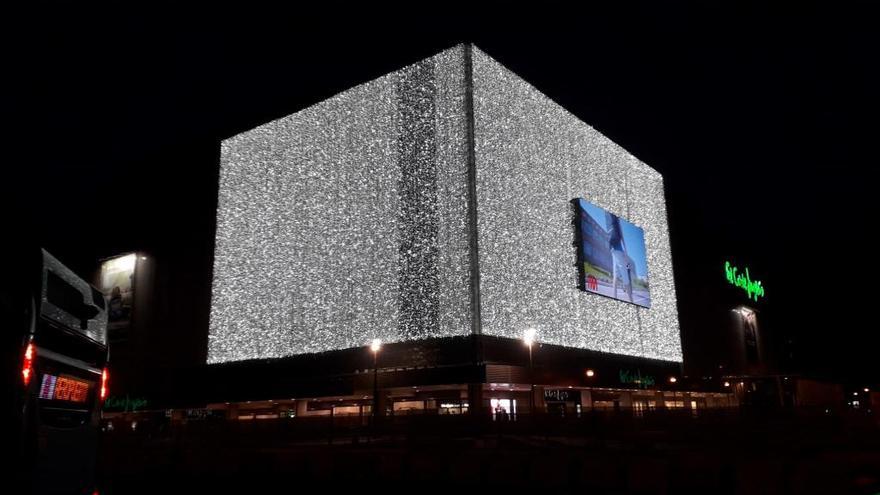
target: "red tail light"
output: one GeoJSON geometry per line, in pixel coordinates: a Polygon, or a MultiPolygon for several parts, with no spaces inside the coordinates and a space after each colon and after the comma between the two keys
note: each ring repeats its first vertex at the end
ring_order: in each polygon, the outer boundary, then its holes
{"type": "Polygon", "coordinates": [[[100,393],[100,399],[102,400],[106,399],[108,391],[109,370],[105,367],[102,373],[100,393]]]}
{"type": "Polygon", "coordinates": [[[36,353],[35,347],[32,341],[30,341],[27,346],[24,355],[22,370],[23,383],[26,387],[29,383],[33,374],[33,364],[36,353]]]}

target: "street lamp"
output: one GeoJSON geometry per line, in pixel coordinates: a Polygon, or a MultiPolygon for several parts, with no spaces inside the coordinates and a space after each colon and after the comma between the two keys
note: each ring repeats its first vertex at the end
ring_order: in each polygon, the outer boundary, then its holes
{"type": "Polygon", "coordinates": [[[587,369],[586,372],[586,376],[592,378],[590,377],[594,377],[595,373],[594,370],[590,369],[587,369]]]}
{"type": "Polygon", "coordinates": [[[532,347],[535,341],[537,332],[534,328],[529,328],[524,332],[523,339],[524,344],[528,347],[529,355],[529,369],[530,391],[529,401],[530,409],[529,408],[530,414],[534,416],[535,410],[535,398],[534,400],[535,388],[533,374],[533,370],[532,347]]]}
{"type": "MultiPolygon", "coordinates": [[[[677,404],[678,395],[678,391],[677,387],[673,387],[673,398],[675,403],[677,404]]],[[[671,376],[668,378],[668,382],[673,386],[676,384],[677,380],[676,376],[671,376]]],[[[682,408],[684,406],[684,402],[682,399],[681,404],[682,408]]],[[[682,398],[683,400],[683,395],[682,398]]]]}
{"type": "Polygon", "coordinates": [[[381,348],[382,343],[380,339],[373,339],[370,345],[370,349],[373,354],[373,367],[374,371],[373,375],[373,399],[372,414],[374,421],[378,414],[378,408],[379,404],[378,395],[378,369],[377,364],[378,354],[381,348]]]}

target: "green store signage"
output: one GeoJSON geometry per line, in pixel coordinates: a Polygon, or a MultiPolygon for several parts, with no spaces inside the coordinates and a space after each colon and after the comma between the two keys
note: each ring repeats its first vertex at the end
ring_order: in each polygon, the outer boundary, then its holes
{"type": "Polygon", "coordinates": [[[738,268],[734,266],[727,260],[724,265],[726,278],[729,283],[737,287],[741,288],[747,293],[747,297],[757,302],[759,297],[765,297],[765,291],[761,281],[751,280],[748,267],[745,268],[744,272],[739,272],[738,268]]]}
{"type": "Polygon", "coordinates": [[[131,398],[127,395],[124,397],[109,396],[104,403],[103,409],[108,412],[112,411],[133,412],[137,410],[144,409],[148,403],[147,399],[143,398],[131,398]]]}
{"type": "Polygon", "coordinates": [[[638,369],[634,374],[631,370],[619,369],[619,379],[622,384],[632,384],[644,389],[655,385],[656,381],[654,377],[650,375],[642,375],[638,369]]]}

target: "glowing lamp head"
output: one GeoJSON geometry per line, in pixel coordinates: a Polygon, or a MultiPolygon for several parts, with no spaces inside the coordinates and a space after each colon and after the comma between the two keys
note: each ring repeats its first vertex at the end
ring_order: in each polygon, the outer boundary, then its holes
{"type": "Polygon", "coordinates": [[[589,377],[593,377],[595,374],[594,370],[590,369],[589,368],[586,372],[586,376],[589,377]]]}
{"type": "Polygon", "coordinates": [[[869,388],[865,388],[862,390],[866,393],[870,392],[869,391],[869,388]]]}
{"type": "Polygon", "coordinates": [[[370,348],[373,353],[377,353],[381,350],[382,343],[381,339],[373,339],[370,344],[370,348]]]}
{"type": "Polygon", "coordinates": [[[528,328],[524,333],[523,337],[523,341],[526,346],[531,347],[535,341],[537,332],[534,328],[528,328]]]}
{"type": "Polygon", "coordinates": [[[723,384],[724,387],[730,387],[730,382],[726,381],[723,384]]]}
{"type": "Polygon", "coordinates": [[[671,376],[670,378],[669,376],[669,383],[673,383],[673,384],[677,382],[677,378],[675,376],[671,376]]]}

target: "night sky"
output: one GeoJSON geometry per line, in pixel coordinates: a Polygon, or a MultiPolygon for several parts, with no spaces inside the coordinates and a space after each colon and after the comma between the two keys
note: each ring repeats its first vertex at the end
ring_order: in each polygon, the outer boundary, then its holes
{"type": "Polygon", "coordinates": [[[877,280],[872,170],[876,162],[877,16],[861,4],[838,3],[787,10],[737,6],[702,7],[667,4],[614,11],[592,8],[575,11],[542,3],[542,10],[479,11],[443,2],[444,12],[374,12],[333,5],[320,15],[293,11],[154,12],[92,9],[73,3],[37,12],[21,12],[7,17],[5,73],[14,86],[5,94],[13,125],[3,183],[5,242],[28,240],[40,243],[81,274],[92,275],[100,258],[131,250],[153,253],[174,269],[168,292],[185,301],[161,303],[184,313],[175,335],[197,358],[206,332],[216,197],[219,140],[300,109],[461,42],[471,42],[664,175],[686,360],[710,366],[718,315],[707,308],[745,302],[745,297],[722,283],[725,259],[746,267],[765,284],[767,296],[757,307],[776,340],[792,353],[791,369],[863,383],[880,381],[876,364],[880,339],[873,319],[877,280]]]}

